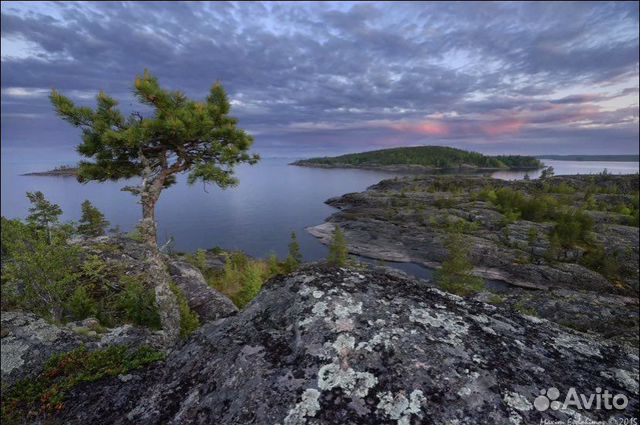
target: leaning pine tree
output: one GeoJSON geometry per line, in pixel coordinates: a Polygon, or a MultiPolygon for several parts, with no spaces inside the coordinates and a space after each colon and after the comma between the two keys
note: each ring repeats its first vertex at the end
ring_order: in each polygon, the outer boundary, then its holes
{"type": "Polygon", "coordinates": [[[241,163],[254,163],[260,158],[248,152],[252,144],[253,138],[237,126],[237,120],[229,116],[230,103],[222,86],[218,83],[214,84],[205,102],[189,100],[183,92],[166,90],[160,87],[157,79],[146,71],[135,79],[134,94],[141,103],[153,109],[147,117],[135,112],[126,117],[117,109],[118,101],[101,92],[97,95],[97,109],[76,106],[72,100],[53,89],[50,98],[58,115],[73,125],[82,129],[82,142],[77,149],[80,154],[89,159],[80,163],[78,177],[79,182],[116,180],[141,177],[141,184],[122,188],[139,197],[142,208],[142,219],[138,227],[142,239],[152,252],[150,260],[158,273],[164,273],[163,278],[156,279],[156,298],[165,330],[170,338],[177,338],[176,320],[179,325],[179,316],[175,297],[169,287],[169,279],[157,249],[155,207],[162,190],[174,184],[178,173],[189,172],[188,181],[191,185],[196,182],[211,183],[223,188],[238,184],[233,174],[234,166],[241,163]]]}

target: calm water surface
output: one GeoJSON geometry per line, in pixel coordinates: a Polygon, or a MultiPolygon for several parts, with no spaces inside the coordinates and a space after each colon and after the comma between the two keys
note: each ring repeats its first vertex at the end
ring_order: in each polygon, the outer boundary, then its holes
{"type": "MultiPolygon", "coordinates": [[[[364,170],[307,168],[286,165],[294,159],[264,159],[256,166],[242,166],[236,171],[241,183],[238,187],[224,190],[211,186],[187,185],[184,177],[174,186],[162,193],[157,209],[158,232],[161,242],[173,235],[177,251],[187,251],[218,246],[228,249],[240,249],[253,256],[264,257],[273,252],[282,257],[286,255],[291,231],[296,231],[305,260],[316,260],[326,256],[326,248],[304,231],[305,227],[321,223],[336,210],[323,203],[326,199],[346,193],[361,191],[385,178],[395,177],[393,173],[364,170]]],[[[133,196],[120,190],[126,182],[79,184],[74,178],[62,177],[20,176],[22,173],[48,170],[59,164],[43,162],[33,163],[15,161],[2,157],[1,215],[11,218],[25,218],[29,204],[24,192],[41,190],[49,200],[60,205],[64,212],[63,220],[79,220],[81,202],[88,199],[104,213],[113,226],[119,226],[124,232],[133,229],[140,216],[140,207],[133,196]]],[[[638,173],[638,163],[624,162],[551,161],[545,159],[545,164],[553,166],[557,175],[598,173],[604,169],[617,174],[638,173]]],[[[412,274],[428,278],[431,272],[412,264],[399,264],[398,267],[412,274]]],[[[504,179],[522,179],[525,172],[494,172],[493,177],[504,179]]],[[[539,177],[539,172],[528,172],[531,178],[539,177]]]]}

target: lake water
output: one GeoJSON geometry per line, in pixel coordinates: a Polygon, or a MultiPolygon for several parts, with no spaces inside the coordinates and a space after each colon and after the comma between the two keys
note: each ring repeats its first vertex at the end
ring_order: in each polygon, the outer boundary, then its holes
{"type": "MultiPolygon", "coordinates": [[[[218,246],[228,249],[240,249],[253,256],[264,257],[273,252],[281,257],[286,256],[291,231],[296,231],[305,260],[317,260],[326,256],[326,247],[304,231],[305,227],[321,223],[336,210],[323,203],[326,199],[346,193],[361,191],[383,179],[394,177],[394,173],[347,169],[321,169],[289,166],[290,159],[263,159],[258,165],[238,167],[237,174],[240,181],[239,187],[223,190],[210,186],[205,188],[201,185],[188,186],[183,178],[174,186],[162,193],[157,209],[158,233],[161,242],[173,235],[176,250],[187,251],[218,246]]],[[[1,184],[1,215],[10,218],[25,218],[29,204],[24,192],[41,190],[50,201],[60,205],[64,212],[63,220],[79,220],[81,202],[87,199],[100,209],[113,226],[117,225],[124,231],[132,230],[140,216],[140,207],[133,196],[119,190],[125,183],[96,183],[80,184],[72,177],[20,176],[24,173],[48,170],[59,164],[42,162],[35,163],[19,162],[3,156],[1,184]]],[[[598,173],[606,168],[610,173],[625,174],[638,173],[638,163],[620,162],[555,161],[544,160],[545,164],[553,166],[557,175],[598,173]]],[[[430,272],[410,263],[398,267],[417,276],[429,277],[430,272]]],[[[495,177],[505,179],[519,179],[524,177],[524,172],[494,172],[495,177]]],[[[540,172],[528,172],[535,179],[540,172]]]]}

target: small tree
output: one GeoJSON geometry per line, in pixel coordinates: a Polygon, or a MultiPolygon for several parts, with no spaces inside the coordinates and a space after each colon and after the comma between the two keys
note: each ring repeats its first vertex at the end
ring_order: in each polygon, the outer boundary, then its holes
{"type": "Polygon", "coordinates": [[[555,172],[554,168],[551,166],[547,166],[549,167],[544,168],[541,173],[540,179],[545,179],[554,176],[555,172]]]}
{"type": "Polygon", "coordinates": [[[345,237],[338,225],[335,225],[332,239],[331,243],[329,247],[329,254],[327,260],[328,264],[338,267],[342,267],[346,265],[348,261],[348,249],[345,237]]]}
{"type": "Polygon", "coordinates": [[[530,249],[530,254],[532,259],[534,256],[534,251],[535,245],[538,239],[538,233],[536,228],[535,227],[531,227],[528,231],[528,245],[530,249]]]}
{"type": "Polygon", "coordinates": [[[50,245],[52,242],[52,226],[59,222],[59,218],[62,214],[62,211],[59,205],[53,204],[47,200],[45,198],[42,192],[39,191],[35,192],[27,192],[26,195],[32,205],[28,210],[30,213],[27,218],[27,222],[38,229],[44,230],[47,237],[47,241],[50,245]]]}
{"type": "Polygon", "coordinates": [[[435,272],[435,280],[440,286],[444,290],[461,295],[468,295],[479,291],[484,288],[484,283],[482,279],[472,274],[473,266],[468,258],[468,252],[463,242],[461,234],[457,231],[449,230],[446,238],[445,245],[447,252],[447,256],[440,269],[435,272]]]}
{"type": "Polygon", "coordinates": [[[89,200],[85,200],[82,204],[82,215],[78,227],[78,232],[83,235],[90,237],[103,236],[109,223],[98,209],[91,204],[89,200]]]}
{"type": "Polygon", "coordinates": [[[285,267],[287,272],[291,272],[297,269],[303,260],[296,234],[295,232],[291,232],[291,241],[289,245],[289,252],[288,256],[285,261],[285,267]]]}
{"type": "Polygon", "coordinates": [[[183,92],[166,90],[160,87],[157,79],[146,71],[135,79],[134,94],[141,103],[154,109],[148,118],[134,112],[127,119],[117,108],[118,102],[101,91],[97,97],[97,108],[78,107],[72,101],[55,90],[51,92],[50,99],[58,115],[73,125],[82,129],[82,142],[78,147],[78,153],[92,160],[79,162],[78,177],[80,182],[114,180],[141,177],[141,185],[122,188],[140,197],[142,208],[142,219],[139,226],[142,239],[153,249],[157,249],[156,238],[155,207],[162,190],[174,184],[178,173],[190,172],[188,179],[190,184],[200,181],[217,185],[224,188],[238,184],[233,175],[235,165],[242,163],[255,163],[259,157],[248,153],[253,141],[252,137],[236,126],[237,120],[229,116],[230,103],[221,84],[214,84],[205,102],[189,100],[183,92]]]}
{"type": "Polygon", "coordinates": [[[229,116],[230,103],[221,84],[214,84],[204,102],[190,100],[184,93],[161,88],[157,79],[146,70],[134,80],[134,94],[139,101],[153,110],[147,117],[135,112],[126,118],[117,108],[118,102],[101,91],[97,96],[97,108],[78,107],[67,97],[54,90],[50,93],[50,99],[58,115],[74,126],[82,129],[82,142],[78,147],[78,152],[90,160],[79,162],[78,177],[79,182],[116,180],[141,177],[140,185],[122,188],[139,197],[142,208],[142,219],[138,227],[140,238],[150,249],[149,263],[151,272],[155,274],[155,295],[167,344],[171,344],[178,339],[180,330],[180,313],[177,299],[170,287],[171,280],[157,246],[155,208],[162,190],[176,183],[176,175],[189,171],[188,184],[200,181],[224,188],[237,184],[233,168],[240,163],[256,163],[259,157],[248,152],[253,142],[253,138],[237,126],[237,120],[229,116]]]}

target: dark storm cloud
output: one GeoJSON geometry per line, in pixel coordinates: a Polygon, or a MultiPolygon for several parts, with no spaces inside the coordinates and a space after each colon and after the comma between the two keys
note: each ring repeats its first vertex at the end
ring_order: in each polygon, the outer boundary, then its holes
{"type": "Polygon", "coordinates": [[[579,149],[578,139],[592,151],[611,152],[611,146],[600,143],[606,135],[620,152],[637,151],[638,3],[352,3],[248,3],[144,2],[49,3],[42,6],[15,2],[2,4],[2,143],[5,147],[73,144],[77,134],[54,117],[45,95],[53,86],[88,105],[99,88],[121,99],[124,110],[136,109],[130,92],[133,77],[147,67],[168,87],[183,90],[191,96],[203,97],[212,82],[221,80],[234,100],[234,113],[255,136],[257,150],[302,151],[341,151],[407,144],[448,144],[488,151],[496,146],[511,152],[548,151],[547,139],[566,149],[579,149]]]}

